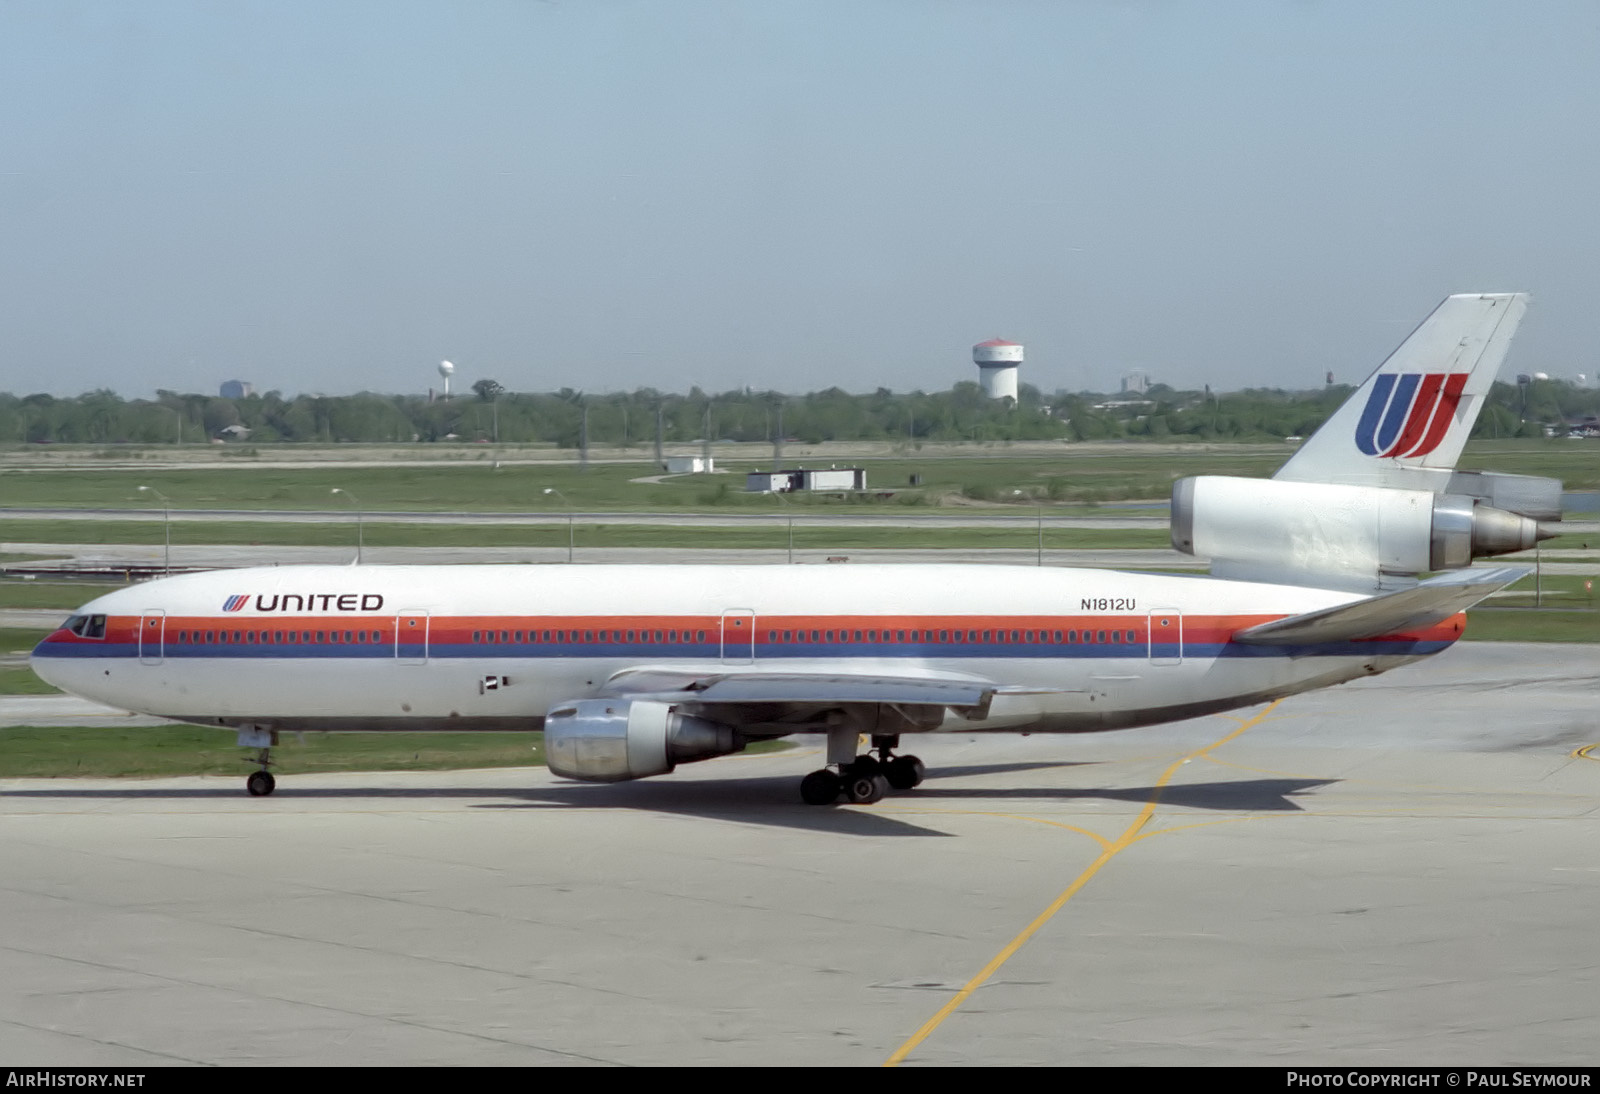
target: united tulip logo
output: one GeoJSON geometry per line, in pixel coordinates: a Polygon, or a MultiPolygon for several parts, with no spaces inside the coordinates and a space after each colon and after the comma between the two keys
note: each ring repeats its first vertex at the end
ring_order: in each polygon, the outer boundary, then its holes
{"type": "Polygon", "coordinates": [[[1469,373],[1406,373],[1379,375],[1356,429],[1355,442],[1364,454],[1389,458],[1407,458],[1427,455],[1436,449],[1449,429],[1469,373]]]}
{"type": "Polygon", "coordinates": [[[223,606],[224,612],[236,612],[242,610],[246,605],[249,599],[248,593],[240,595],[234,595],[227,598],[223,606]]]}

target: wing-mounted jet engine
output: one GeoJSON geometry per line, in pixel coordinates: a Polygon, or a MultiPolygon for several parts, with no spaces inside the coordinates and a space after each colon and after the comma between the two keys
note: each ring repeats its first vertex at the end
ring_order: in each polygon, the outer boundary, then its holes
{"type": "Polygon", "coordinates": [[[615,782],[668,773],[678,764],[742,751],[747,740],[730,726],[677,712],[671,704],[646,700],[596,699],[562,703],[549,712],[544,725],[547,766],[556,774],[583,781],[615,782]]]}
{"type": "Polygon", "coordinates": [[[1526,550],[1555,534],[1538,522],[1560,520],[1561,482],[1553,479],[1488,472],[1456,472],[1454,468],[1528,302],[1526,294],[1464,294],[1447,298],[1269,481],[1207,475],[1177,481],[1172,494],[1171,542],[1178,551],[1211,559],[1214,576],[1371,592],[1414,584],[1419,574],[1468,567],[1474,559],[1526,550]]]}

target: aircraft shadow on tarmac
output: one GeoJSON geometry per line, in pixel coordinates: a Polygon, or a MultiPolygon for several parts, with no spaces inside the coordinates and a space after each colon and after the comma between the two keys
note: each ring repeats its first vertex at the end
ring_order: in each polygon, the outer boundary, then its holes
{"type": "Polygon", "coordinates": [[[1303,811],[1293,797],[1333,784],[1341,780],[1259,778],[1160,787],[1012,788],[991,789],[942,787],[930,782],[917,789],[917,794],[931,798],[952,799],[1048,800],[1099,799],[1122,801],[1142,805],[1155,797],[1159,805],[1220,811],[1265,812],[1303,811]]]}
{"type": "MultiPolygon", "coordinates": [[[[290,775],[266,804],[285,799],[316,801],[474,799],[472,809],[616,809],[681,815],[844,835],[881,836],[949,836],[944,832],[865,808],[822,808],[798,802],[794,777],[788,774],[736,779],[671,779],[620,783],[458,787],[296,787],[290,775]]],[[[939,770],[914,792],[890,797],[885,804],[1001,801],[1012,803],[1100,799],[1142,805],[1153,797],[1165,806],[1234,812],[1278,812],[1302,810],[1293,798],[1339,780],[1255,778],[1161,787],[1081,787],[1041,786],[990,788],[941,785],[951,779],[1080,765],[1073,762],[980,764],[939,770]]],[[[196,788],[28,789],[7,791],[5,796],[63,799],[239,800],[242,809],[254,805],[236,786],[196,788]]]]}

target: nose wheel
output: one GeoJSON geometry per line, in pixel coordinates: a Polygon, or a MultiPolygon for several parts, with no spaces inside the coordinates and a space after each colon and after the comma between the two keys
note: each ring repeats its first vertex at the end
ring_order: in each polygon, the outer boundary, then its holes
{"type": "Polygon", "coordinates": [[[812,772],[802,780],[800,790],[802,799],[806,804],[819,805],[833,804],[841,798],[851,804],[872,804],[881,800],[891,790],[911,790],[925,779],[925,766],[916,756],[893,756],[892,749],[898,745],[898,737],[876,737],[872,739],[878,755],[870,752],[856,756],[853,761],[839,764],[837,771],[826,768],[812,772]]]}
{"type": "Polygon", "coordinates": [[[246,777],[246,788],[249,795],[258,797],[272,794],[275,789],[275,779],[269,769],[271,763],[270,748],[278,743],[276,730],[256,727],[245,727],[238,730],[238,743],[240,747],[257,749],[255,761],[259,768],[246,777]]]}

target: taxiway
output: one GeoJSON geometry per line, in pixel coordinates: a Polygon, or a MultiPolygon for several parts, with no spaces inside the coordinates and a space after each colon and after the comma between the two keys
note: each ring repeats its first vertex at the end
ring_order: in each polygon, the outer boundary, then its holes
{"type": "Polygon", "coordinates": [[[542,770],[285,777],[273,798],[248,799],[235,778],[0,781],[0,1059],[27,1065],[261,1064],[1276,1064],[1589,1063],[1600,1028],[1593,911],[1600,902],[1600,765],[1585,750],[1600,739],[1600,647],[1472,644],[1375,679],[1221,717],[1091,737],[950,736],[915,740],[933,775],[922,788],[871,807],[811,808],[795,800],[810,750],[708,761],[659,779],[604,787],[565,783],[542,770]]]}

